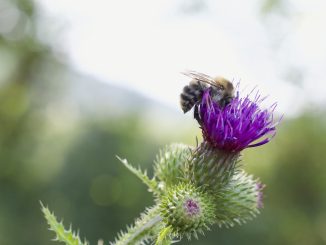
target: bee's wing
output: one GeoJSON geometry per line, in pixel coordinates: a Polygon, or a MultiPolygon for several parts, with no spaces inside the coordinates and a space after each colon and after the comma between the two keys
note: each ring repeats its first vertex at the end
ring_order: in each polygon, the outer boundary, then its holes
{"type": "Polygon", "coordinates": [[[181,73],[189,77],[198,81],[203,82],[209,84],[213,86],[216,86],[216,83],[213,78],[205,74],[199,72],[193,71],[189,70],[191,71],[186,71],[181,73]]]}

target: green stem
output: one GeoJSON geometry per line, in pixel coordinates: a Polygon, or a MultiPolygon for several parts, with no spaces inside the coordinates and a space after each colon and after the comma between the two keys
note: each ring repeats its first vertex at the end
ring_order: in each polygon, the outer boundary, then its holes
{"type": "Polygon", "coordinates": [[[161,230],[161,232],[160,232],[156,241],[155,245],[170,245],[172,243],[171,238],[169,235],[170,235],[172,230],[171,226],[168,226],[161,230]]]}
{"type": "Polygon", "coordinates": [[[160,215],[158,213],[158,209],[156,208],[151,208],[146,214],[142,214],[140,218],[136,221],[134,226],[128,229],[127,232],[120,234],[120,235],[113,244],[114,245],[131,245],[138,244],[143,241],[145,241],[149,239],[151,239],[158,233],[156,233],[158,229],[155,228],[160,224],[160,223],[162,219],[160,215]]]}

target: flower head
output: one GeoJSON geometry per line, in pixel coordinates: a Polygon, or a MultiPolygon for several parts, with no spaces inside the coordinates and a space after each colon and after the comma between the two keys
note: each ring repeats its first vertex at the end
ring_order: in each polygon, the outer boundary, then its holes
{"type": "Polygon", "coordinates": [[[210,94],[210,89],[207,89],[204,93],[201,103],[199,107],[199,111],[202,123],[201,127],[202,129],[204,140],[210,143],[214,147],[227,152],[238,152],[246,148],[259,146],[268,143],[274,135],[276,130],[275,125],[278,124],[273,122],[273,114],[276,104],[274,104],[268,109],[262,110],[258,105],[264,100],[258,93],[253,100],[249,99],[249,95],[243,98],[240,98],[238,93],[231,103],[224,107],[222,107],[216,102],[215,102],[210,94]],[[254,144],[256,140],[260,140],[254,144]]]}
{"type": "Polygon", "coordinates": [[[193,199],[190,199],[186,200],[184,204],[184,208],[186,212],[189,216],[193,216],[198,214],[200,211],[199,203],[195,200],[193,199]]]}

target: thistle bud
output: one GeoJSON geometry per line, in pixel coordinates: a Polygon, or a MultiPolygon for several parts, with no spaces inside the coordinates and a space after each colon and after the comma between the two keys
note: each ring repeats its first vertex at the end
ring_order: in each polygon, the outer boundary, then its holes
{"type": "Polygon", "coordinates": [[[181,238],[181,237],[185,236],[189,239],[193,236],[197,237],[197,233],[203,233],[205,229],[209,229],[209,226],[215,222],[215,216],[216,208],[214,202],[214,198],[192,185],[190,184],[180,184],[171,188],[161,202],[160,207],[161,215],[166,226],[171,227],[173,235],[181,238]]]}
{"type": "Polygon", "coordinates": [[[191,147],[183,144],[172,144],[167,146],[162,150],[160,152],[156,158],[155,162],[154,171],[155,176],[160,180],[159,186],[164,188],[178,183],[181,177],[184,177],[183,171],[187,162],[188,162],[191,156],[191,147]]]}
{"type": "Polygon", "coordinates": [[[216,214],[217,222],[219,226],[225,226],[229,227],[235,224],[240,224],[244,223],[248,220],[250,220],[257,215],[262,207],[262,197],[263,195],[262,190],[265,186],[257,180],[253,179],[252,175],[247,175],[244,171],[240,171],[234,175],[232,179],[229,184],[220,190],[216,197],[216,201],[217,205],[216,214]]]}

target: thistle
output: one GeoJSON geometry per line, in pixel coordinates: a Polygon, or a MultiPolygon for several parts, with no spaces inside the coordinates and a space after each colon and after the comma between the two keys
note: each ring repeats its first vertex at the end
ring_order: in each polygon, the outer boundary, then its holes
{"type": "Polygon", "coordinates": [[[244,149],[250,147],[256,147],[268,143],[274,135],[276,130],[276,125],[273,121],[273,112],[277,104],[273,104],[269,109],[262,110],[259,105],[264,99],[257,93],[254,100],[250,100],[249,95],[243,98],[240,97],[238,92],[236,97],[225,107],[221,107],[211,99],[209,89],[204,92],[202,101],[199,109],[202,122],[202,129],[204,140],[214,147],[225,152],[239,152],[244,149]],[[260,140],[254,144],[256,140],[260,140]]]}
{"type": "MultiPolygon", "coordinates": [[[[273,115],[276,105],[264,110],[259,106],[263,99],[258,92],[252,100],[249,95],[241,97],[239,91],[229,104],[222,106],[212,98],[209,86],[203,93],[201,100],[197,105],[198,118],[203,136],[203,141],[195,147],[182,144],[171,144],[160,151],[155,161],[153,177],[149,177],[146,172],[131,166],[126,159],[119,159],[126,167],[146,184],[154,196],[155,202],[154,206],[146,210],[127,231],[120,234],[112,244],[118,245],[137,244],[144,244],[148,242],[153,242],[166,245],[184,238],[196,238],[215,225],[220,228],[225,227],[232,227],[237,224],[242,224],[255,217],[263,206],[263,191],[264,185],[257,179],[242,170],[239,161],[243,150],[250,147],[257,147],[268,143],[275,135],[278,122],[274,122],[273,115]]],[[[62,225],[58,231],[55,226],[51,225],[51,229],[57,233],[62,232],[62,225]]],[[[77,243],[65,243],[68,244],[79,244],[80,239],[74,239],[77,243]]],[[[46,215],[48,222],[50,216],[46,215]]]]}

